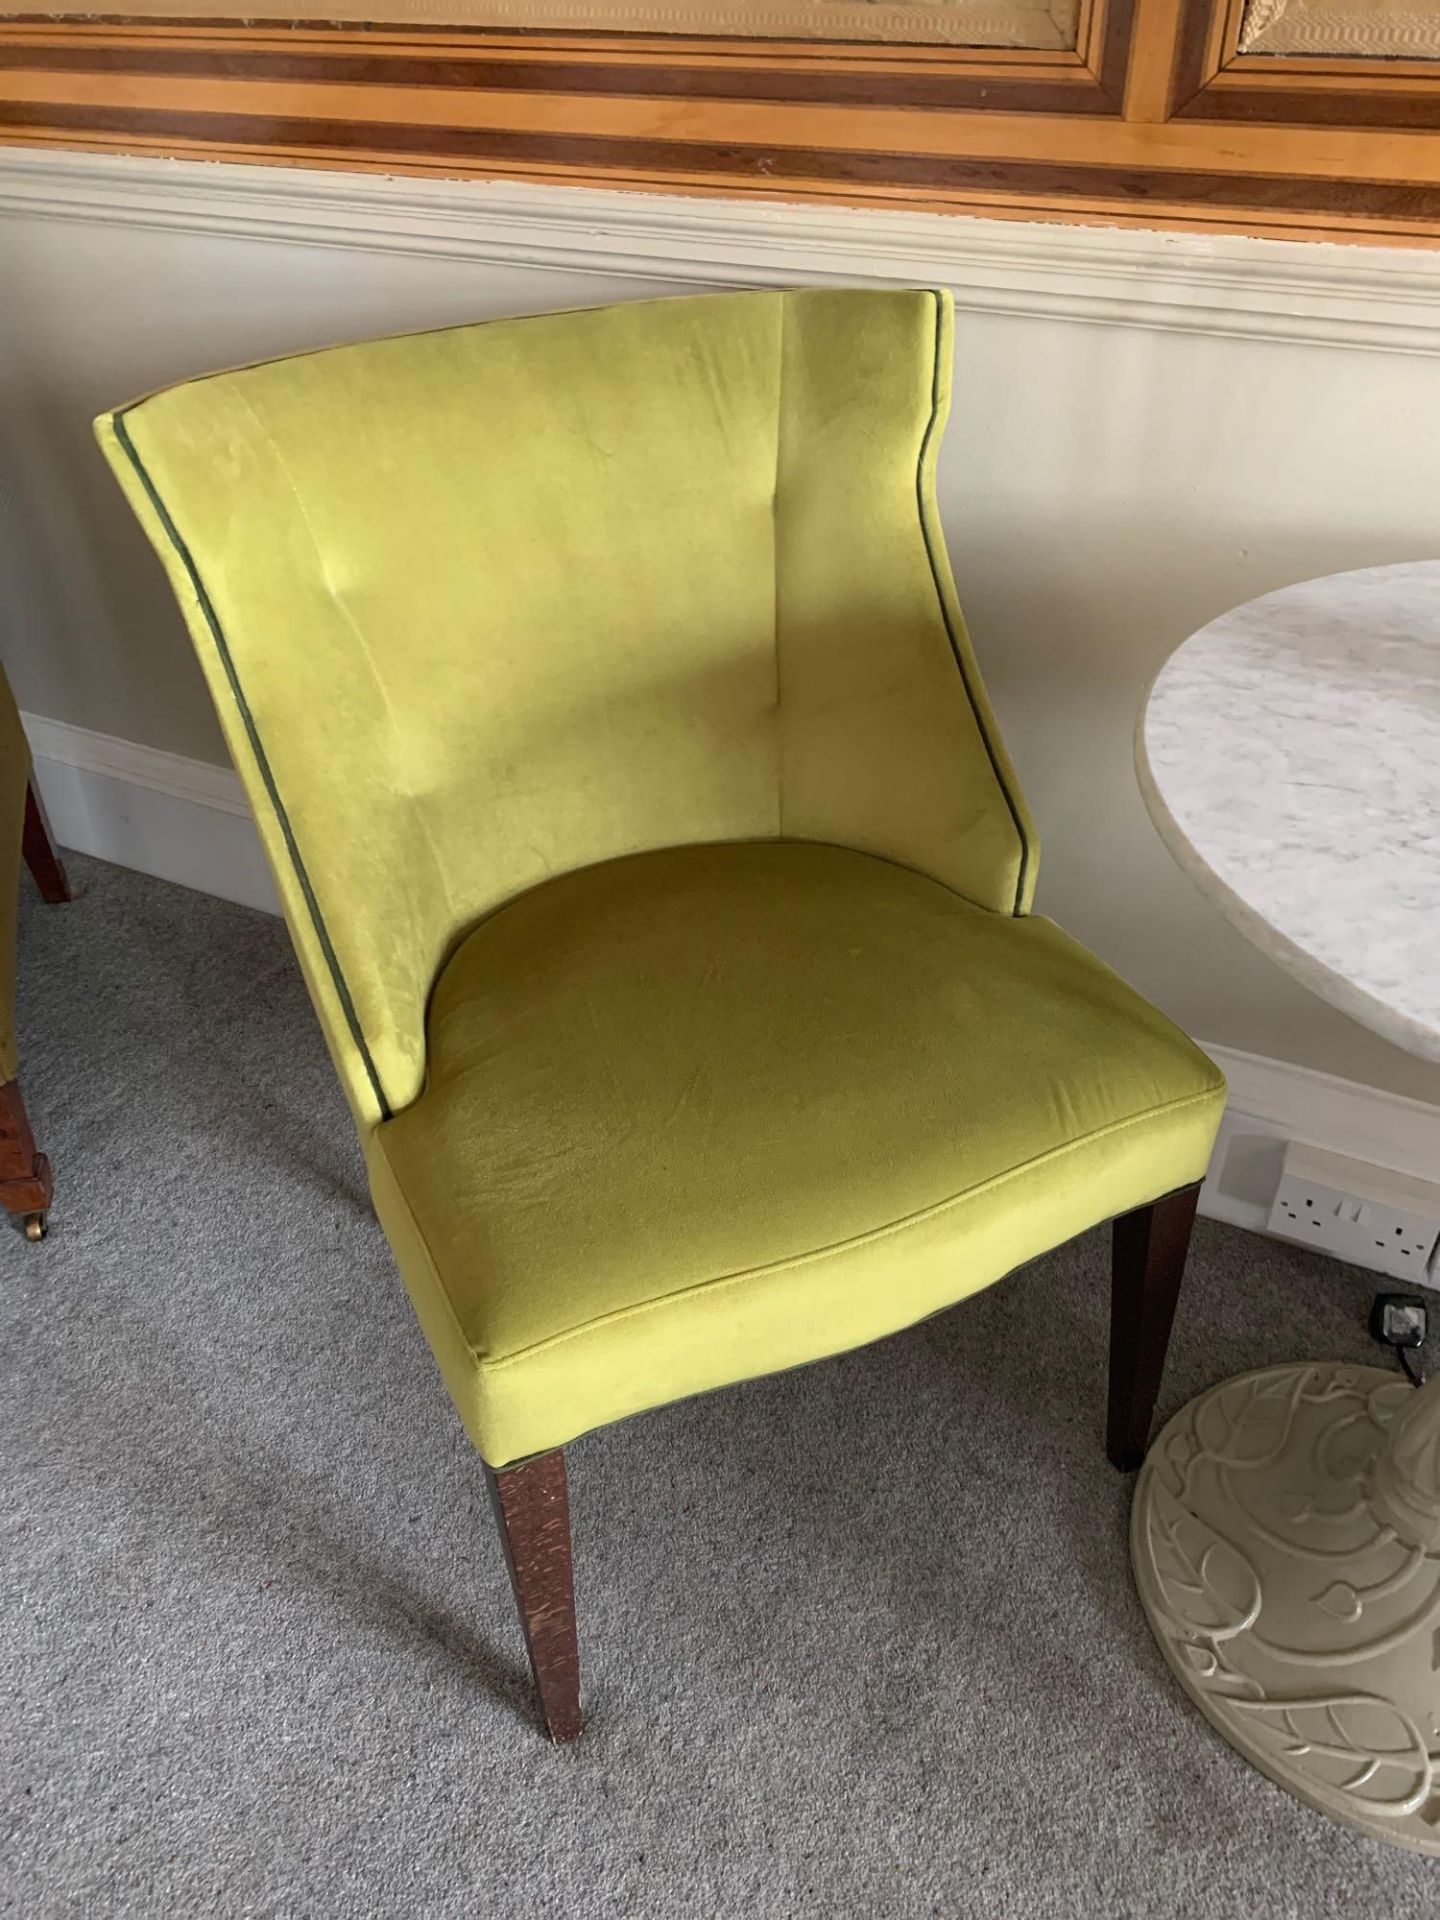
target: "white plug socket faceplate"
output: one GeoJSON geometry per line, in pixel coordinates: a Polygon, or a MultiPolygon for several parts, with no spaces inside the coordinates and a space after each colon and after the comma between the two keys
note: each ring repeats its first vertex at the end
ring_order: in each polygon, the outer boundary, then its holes
{"type": "Polygon", "coordinates": [[[1277,1236],[1312,1246],[1348,1262],[1412,1283],[1440,1285],[1440,1273],[1431,1268],[1440,1238],[1440,1184],[1417,1179],[1291,1141],[1287,1147],[1268,1227],[1277,1236]]]}

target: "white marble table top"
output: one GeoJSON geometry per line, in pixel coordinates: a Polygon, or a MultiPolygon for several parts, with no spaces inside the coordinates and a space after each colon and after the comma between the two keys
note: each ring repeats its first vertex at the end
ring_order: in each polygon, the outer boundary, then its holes
{"type": "Polygon", "coordinates": [[[1363,570],[1316,579],[1263,596],[1211,622],[1180,646],[1154,682],[1140,725],[1136,757],[1146,802],[1172,853],[1243,934],[1317,993],[1412,1054],[1440,1062],[1440,560],[1363,570]]]}

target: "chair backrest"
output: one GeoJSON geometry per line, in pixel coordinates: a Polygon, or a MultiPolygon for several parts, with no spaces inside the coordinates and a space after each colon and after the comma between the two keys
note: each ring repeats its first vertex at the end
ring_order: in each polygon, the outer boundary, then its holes
{"type": "Polygon", "coordinates": [[[423,1086],[425,1001],[449,948],[486,912],[551,874],[663,844],[783,836],[852,844],[921,866],[995,911],[1025,911],[1033,878],[1033,838],[970,657],[934,513],[933,462],[949,394],[952,320],[942,294],[814,291],[703,296],[481,324],[324,350],[190,382],[100,418],[97,433],[179,596],[260,827],[336,1063],[361,1123],[399,1111],[423,1086]]]}

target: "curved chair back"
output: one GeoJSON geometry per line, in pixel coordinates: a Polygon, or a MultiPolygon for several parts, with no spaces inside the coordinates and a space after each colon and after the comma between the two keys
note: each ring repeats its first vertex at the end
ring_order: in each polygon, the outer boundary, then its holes
{"type": "Polygon", "coordinates": [[[1033,838],[965,639],[934,510],[933,465],[949,394],[952,319],[946,295],[822,290],[705,296],[482,324],[322,351],[187,383],[101,419],[99,437],[178,591],[258,820],[323,1024],[358,1118],[372,1123],[410,1104],[423,1084],[425,999],[447,953],[478,917],[551,874],[665,844],[779,836],[837,842],[921,865],[987,908],[1024,912],[1033,882],[1033,838]]]}

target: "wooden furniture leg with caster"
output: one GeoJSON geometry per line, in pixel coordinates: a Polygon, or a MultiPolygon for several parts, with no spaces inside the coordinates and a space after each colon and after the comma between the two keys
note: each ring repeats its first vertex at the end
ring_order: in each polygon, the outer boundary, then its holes
{"type": "Polygon", "coordinates": [[[22,1225],[28,1239],[44,1239],[52,1193],[52,1176],[47,1157],[38,1151],[18,1079],[20,1064],[15,1025],[15,971],[21,858],[46,903],[68,902],[73,896],[33,777],[31,756],[11,690],[0,669],[0,1206],[22,1225]]]}
{"type": "Polygon", "coordinates": [[[37,1149],[18,1082],[13,1080],[0,1084],[0,1205],[22,1223],[27,1239],[38,1240],[45,1237],[53,1183],[48,1159],[37,1149]]]}

